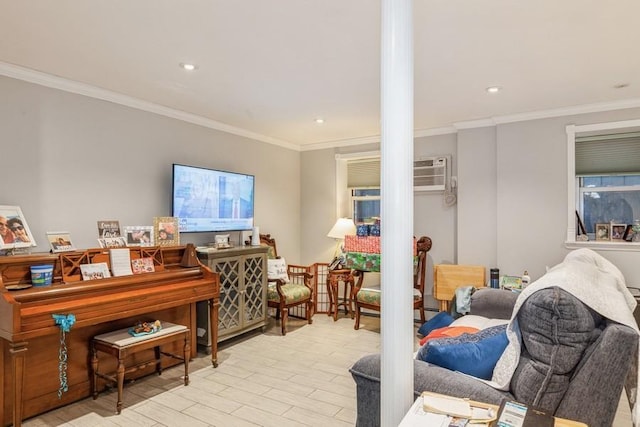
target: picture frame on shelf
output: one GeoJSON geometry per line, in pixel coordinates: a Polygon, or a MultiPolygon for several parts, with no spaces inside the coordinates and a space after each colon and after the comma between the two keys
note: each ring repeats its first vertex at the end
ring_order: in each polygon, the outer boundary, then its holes
{"type": "Polygon", "coordinates": [[[624,240],[625,232],[627,228],[627,224],[611,224],[611,240],[614,241],[622,241],[624,240]]]}
{"type": "Polygon", "coordinates": [[[180,244],[179,225],[179,221],[178,217],[154,217],[154,241],[157,246],[174,246],[180,244]]]}
{"type": "Polygon", "coordinates": [[[628,224],[625,229],[625,231],[623,235],[622,240],[629,242],[631,242],[633,238],[633,226],[632,224],[628,224]]]}
{"type": "Polygon", "coordinates": [[[52,252],[55,253],[73,251],[76,249],[71,239],[69,231],[51,231],[46,233],[49,244],[52,252]]]}
{"type": "Polygon", "coordinates": [[[2,205],[0,208],[0,249],[26,248],[36,246],[35,240],[29,228],[26,220],[19,206],[12,206],[2,205]]]}
{"type": "Polygon", "coordinates": [[[121,237],[120,229],[120,225],[118,220],[97,220],[98,232],[98,237],[102,238],[121,237]]]}
{"type": "Polygon", "coordinates": [[[154,226],[125,226],[123,229],[123,236],[126,240],[127,246],[132,247],[136,247],[140,246],[144,247],[149,246],[154,246],[154,226]]]}
{"type": "Polygon", "coordinates": [[[595,233],[596,241],[610,241],[611,239],[611,224],[609,223],[597,223],[595,226],[595,233]]]}

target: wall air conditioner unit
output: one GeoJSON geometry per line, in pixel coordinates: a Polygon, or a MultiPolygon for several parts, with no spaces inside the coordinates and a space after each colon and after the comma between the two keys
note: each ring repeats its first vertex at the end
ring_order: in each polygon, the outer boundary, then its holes
{"type": "Polygon", "coordinates": [[[443,156],[436,157],[426,157],[420,158],[414,161],[414,192],[423,192],[444,191],[447,183],[447,165],[448,167],[447,157],[443,156]]]}

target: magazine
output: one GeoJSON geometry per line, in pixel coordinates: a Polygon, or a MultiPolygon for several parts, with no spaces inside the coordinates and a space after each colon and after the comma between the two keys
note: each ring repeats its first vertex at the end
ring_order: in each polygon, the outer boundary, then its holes
{"type": "Polygon", "coordinates": [[[143,257],[145,258],[132,259],[131,262],[133,274],[138,274],[150,272],[154,272],[155,270],[153,259],[149,257],[143,257]]]}
{"type": "Polygon", "coordinates": [[[111,276],[106,262],[100,262],[102,263],[88,264],[81,264],[80,267],[82,275],[83,280],[92,280],[106,278],[112,277],[111,276]]]}

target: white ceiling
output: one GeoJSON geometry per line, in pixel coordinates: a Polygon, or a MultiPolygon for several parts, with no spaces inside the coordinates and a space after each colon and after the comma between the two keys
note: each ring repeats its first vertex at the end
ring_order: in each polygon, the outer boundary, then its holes
{"type": "MultiPolygon", "coordinates": [[[[41,82],[127,103],[172,112],[185,112],[187,119],[282,145],[307,149],[372,140],[380,133],[380,0],[353,0],[0,0],[0,74],[41,82]],[[178,67],[179,62],[195,62],[199,68],[190,73],[178,67]],[[325,119],[323,126],[315,123],[317,116],[325,119]],[[55,76],[45,78],[35,71],[55,76]],[[97,91],[90,85],[110,92],[97,91]]],[[[414,124],[417,132],[434,133],[452,126],[465,127],[465,122],[560,109],[604,110],[622,106],[640,106],[640,0],[414,0],[415,102],[414,124]],[[495,96],[485,92],[485,87],[499,85],[504,90],[495,96]]]]}

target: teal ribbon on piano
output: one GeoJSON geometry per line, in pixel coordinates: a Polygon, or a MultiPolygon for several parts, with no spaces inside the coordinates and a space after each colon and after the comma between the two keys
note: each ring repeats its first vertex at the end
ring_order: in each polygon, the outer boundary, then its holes
{"type": "Polygon", "coordinates": [[[70,332],[71,328],[75,323],[76,319],[73,314],[52,314],[56,325],[59,325],[60,329],[60,338],[59,361],[59,372],[60,386],[58,390],[58,398],[61,399],[63,393],[68,391],[67,365],[68,356],[66,342],[66,333],[70,332]]]}

